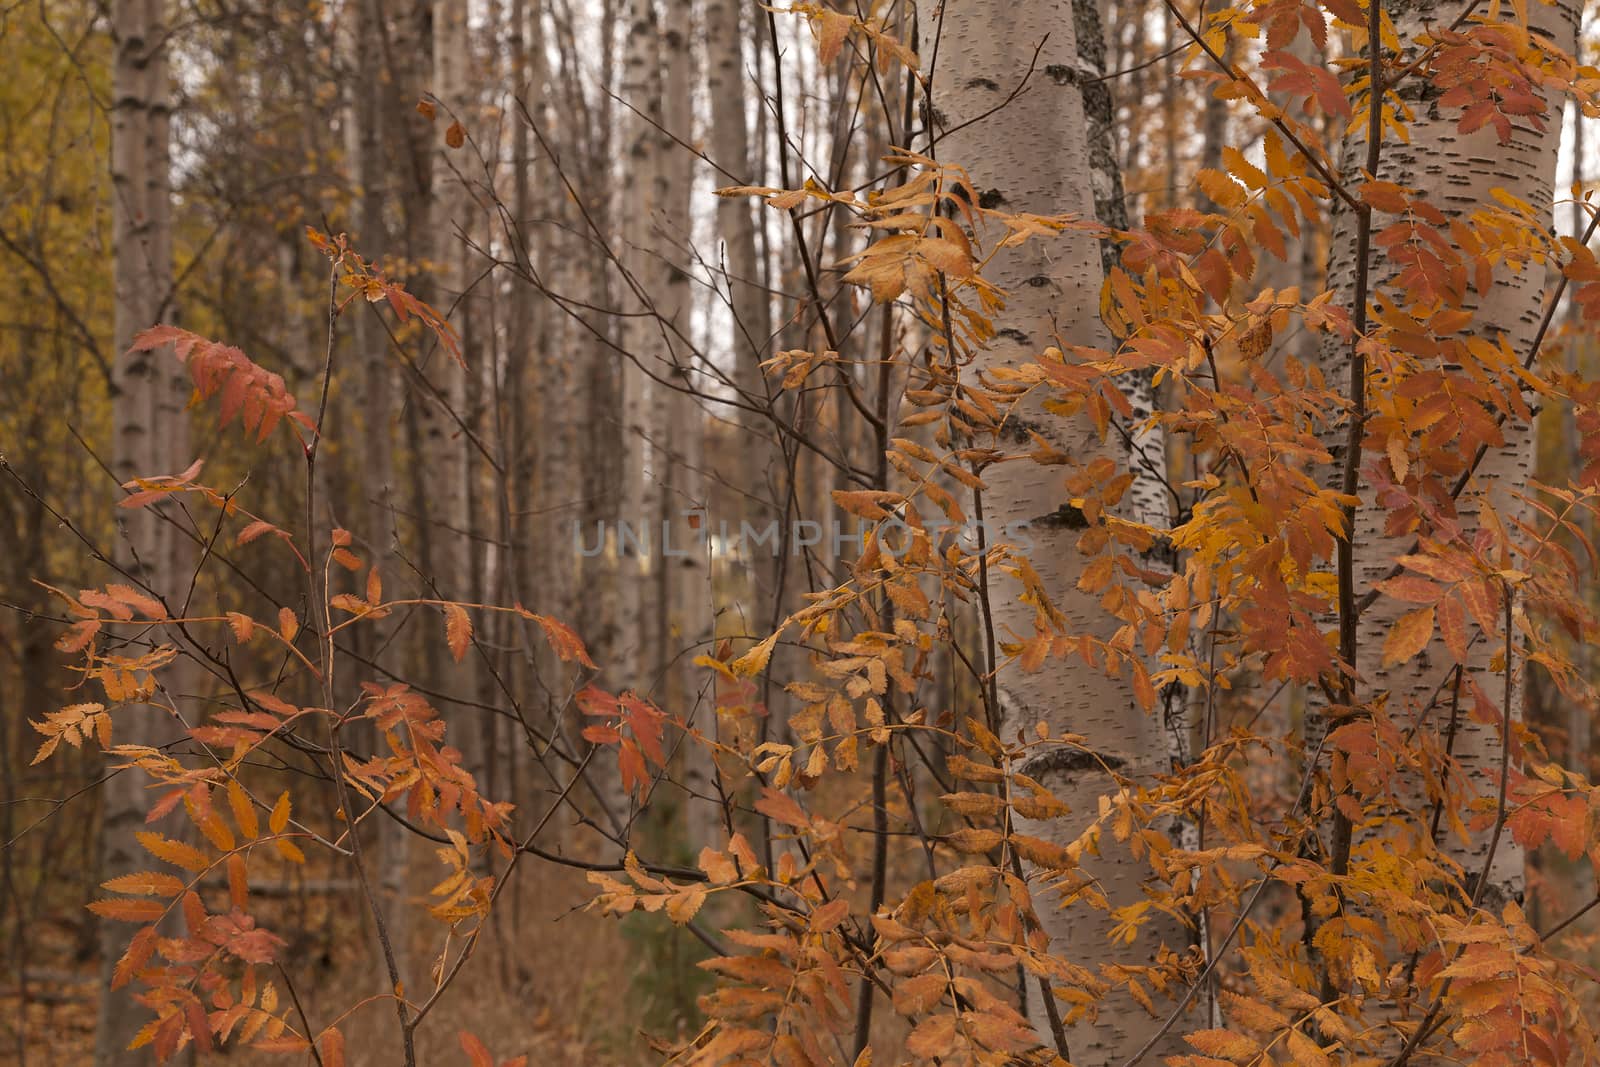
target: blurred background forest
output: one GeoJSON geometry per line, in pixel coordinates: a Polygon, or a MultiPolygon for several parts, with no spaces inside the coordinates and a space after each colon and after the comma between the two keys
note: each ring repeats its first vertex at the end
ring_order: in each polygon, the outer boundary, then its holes
{"type": "MultiPolygon", "coordinates": [[[[0,737],[0,1063],[80,1063],[91,1055],[101,952],[95,918],[81,907],[101,883],[101,754],[84,749],[29,766],[39,739],[31,728],[76,680],[53,647],[67,620],[38,580],[71,589],[103,583],[120,533],[112,399],[126,336],[116,314],[113,202],[130,179],[112,165],[118,65],[161,53],[151,107],[168,126],[165,197],[172,262],[149,317],[240,347],[305,401],[326,360],[328,264],[305,230],[335,234],[446,317],[461,340],[463,374],[429,330],[363,312],[337,333],[321,506],[380,567],[390,593],[523,605],[572,624],[617,687],[636,686],[665,706],[708,709],[715,699],[693,657],[762,637],[809,592],[836,586],[856,546],[832,535],[832,491],[870,486],[884,459],[881,418],[904,384],[884,369],[911,327],[839,280],[867,233],[822,208],[790,215],[712,191],[732,185],[858,187],[880,179],[890,147],[919,142],[918,101],[849,54],[823,65],[807,23],[737,0],[192,0],[146,4],[147,41],[118,35],[129,0],[0,0],[0,737]],[[618,519],[684,537],[776,523],[776,549],[728,535],[670,559],[616,537],[618,519]],[[839,351],[844,361],[781,398],[760,364],[790,350],[839,351]],[[821,537],[794,535],[801,520],[820,522],[821,537]]],[[[543,866],[497,911],[489,958],[445,1009],[452,1022],[487,1034],[515,1028],[547,1063],[635,1062],[649,1055],[637,1032],[694,1032],[698,945],[644,915],[602,929],[560,921],[588,897],[581,872],[543,866]]],[[[1121,186],[1094,190],[1103,219],[1125,219],[1196,200],[1198,171],[1221,166],[1225,148],[1257,153],[1262,130],[1192,76],[1167,11],[1153,0],[1099,0],[1102,45],[1086,95],[1101,99],[1093,142],[1114,159],[1121,186]]],[[[469,753],[490,794],[528,802],[560,788],[552,765],[578,758],[558,695],[541,682],[549,654],[510,622],[486,622],[470,670],[450,671],[439,642],[405,616],[361,633],[350,650],[378,679],[406,673],[441,706],[474,715],[469,753]],[[500,709],[511,692],[545,716],[535,759],[500,709]]],[[[331,988],[380,987],[347,873],[307,865],[261,887],[297,938],[290,951],[331,988]]],[[[300,505],[299,467],[253,460],[208,418],[186,415],[180,395],[160,421],[133,428],[168,449],[166,475],[205,456],[207,484],[245,489],[253,511],[287,525],[300,505]]],[[[291,557],[242,551],[195,593],[224,612],[250,590],[297,588],[291,557]]],[[[1592,770],[1591,708],[1549,707],[1536,687],[1527,711],[1570,765],[1592,770]]],[[[592,824],[552,826],[550,849],[595,857],[632,817],[627,798],[595,790],[592,824]]],[[[689,860],[695,831],[667,789],[641,821],[659,856],[689,860]]],[[[1262,285],[1320,288],[1328,236],[1308,231],[1262,285]]],[[[404,936],[407,840],[373,835],[404,936]]],[[[1545,420],[1540,477],[1562,482],[1575,427],[1545,420]]],[[[1584,181],[1595,146],[1569,114],[1561,183],[1584,181]]],[[[859,0],[858,6],[914,42],[913,12],[903,0],[859,0]]],[[[929,674],[957,706],[968,677],[953,663],[932,663],[929,674]]],[[[756,730],[784,713],[781,693],[746,694],[767,711],[756,730]]],[[[1569,343],[1568,359],[1596,359],[1586,339],[1569,343]]]]}

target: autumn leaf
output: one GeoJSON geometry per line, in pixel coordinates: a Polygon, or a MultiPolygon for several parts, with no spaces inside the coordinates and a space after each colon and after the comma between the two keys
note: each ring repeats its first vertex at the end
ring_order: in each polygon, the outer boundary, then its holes
{"type": "Polygon", "coordinates": [[[575,631],[564,623],[544,615],[536,617],[552,649],[564,663],[575,661],[591,670],[598,669],[584,644],[575,631]]]}
{"type": "Polygon", "coordinates": [[[464,1052],[468,1055],[471,1067],[494,1067],[494,1061],[491,1053],[481,1040],[467,1031],[458,1031],[458,1040],[464,1052]]]}
{"type": "Polygon", "coordinates": [[[739,876],[736,865],[728,855],[706,846],[701,851],[697,863],[715,885],[726,885],[737,881],[739,876]]]}
{"type": "Polygon", "coordinates": [[[186,887],[183,880],[171,875],[154,872],[139,872],[116,877],[102,884],[102,888],[113,892],[134,895],[158,896],[171,899],[182,893],[186,887]]]}
{"type": "Polygon", "coordinates": [[[250,523],[241,530],[236,537],[235,542],[236,546],[243,546],[266,534],[275,532],[279,529],[269,522],[258,520],[250,523]]]}
{"type": "Polygon", "coordinates": [[[905,1041],[906,1051],[921,1059],[930,1060],[948,1054],[955,1046],[957,1018],[953,1015],[946,1014],[927,1017],[909,1034],[905,1041]]]}
{"type": "Polygon", "coordinates": [[[341,1030],[331,1027],[322,1032],[317,1042],[323,1067],[344,1067],[346,1062],[345,1053],[345,1040],[341,1030]]]}
{"type": "Polygon", "coordinates": [[[781,629],[769,636],[733,661],[729,666],[733,673],[739,677],[753,677],[765,670],[781,633],[781,629]]]}
{"type": "Polygon", "coordinates": [[[925,1013],[938,1005],[944,996],[948,983],[942,974],[930,973],[917,976],[898,983],[894,986],[893,1001],[895,1012],[904,1015],[913,1015],[925,1013]]]}
{"type": "Polygon", "coordinates": [[[198,872],[207,870],[211,864],[209,857],[198,849],[181,841],[167,838],[158,833],[147,831],[136,831],[135,836],[147,851],[158,858],[187,870],[198,872]]]}
{"type": "Polygon", "coordinates": [[[123,922],[145,923],[158,921],[166,915],[167,905],[161,901],[120,898],[90,902],[88,909],[101,917],[123,922]]]}
{"type": "Polygon", "coordinates": [[[452,602],[443,604],[443,610],[446,617],[446,635],[447,643],[453,659],[458,663],[463,661],[472,638],[472,622],[466,610],[460,605],[452,602]]]}
{"type": "Polygon", "coordinates": [[[1385,640],[1383,651],[1383,666],[1389,667],[1408,661],[1420,653],[1427,646],[1433,635],[1435,610],[1431,604],[1404,615],[1398,620],[1385,640]]]}
{"type": "Polygon", "coordinates": [[[230,629],[238,643],[242,644],[248,642],[253,635],[255,623],[251,617],[242,613],[229,611],[226,615],[230,629]]]}
{"type": "Polygon", "coordinates": [[[247,840],[253,840],[258,836],[259,826],[254,804],[236,779],[228,779],[227,790],[229,804],[240,832],[247,840]]]}
{"type": "Polygon", "coordinates": [[[284,791],[278,798],[269,816],[269,830],[273,835],[282,834],[288,825],[291,809],[291,800],[288,792],[284,791]]]}

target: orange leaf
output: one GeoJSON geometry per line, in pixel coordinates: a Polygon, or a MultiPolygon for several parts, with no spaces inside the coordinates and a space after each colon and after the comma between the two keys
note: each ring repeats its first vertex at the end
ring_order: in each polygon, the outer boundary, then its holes
{"type": "Polygon", "coordinates": [[[248,878],[246,862],[242,853],[234,852],[227,857],[227,872],[230,894],[230,901],[233,907],[243,910],[248,905],[248,878]]]}
{"type": "Polygon", "coordinates": [[[243,546],[268,533],[276,531],[277,527],[266,521],[258,520],[250,523],[240,531],[236,538],[236,546],[243,546]]]}
{"type": "Polygon", "coordinates": [[[258,819],[252,801],[236,780],[230,779],[227,787],[228,799],[235,821],[241,832],[247,839],[254,839],[259,833],[258,819]]]}
{"type": "Polygon", "coordinates": [[[286,791],[281,794],[275,803],[269,817],[269,831],[274,834],[281,834],[285,829],[289,821],[291,806],[290,794],[286,791]]]}
{"type": "Polygon", "coordinates": [[[253,634],[255,622],[250,616],[236,612],[228,612],[227,617],[229,625],[237,642],[242,643],[248,642],[253,634]]]}
{"type": "Polygon", "coordinates": [[[166,904],[156,900],[110,899],[91,902],[87,907],[91,911],[101,917],[118,921],[144,923],[156,922],[166,914],[166,904]]]}
{"type": "Polygon", "coordinates": [[[211,864],[209,858],[197,848],[180,841],[169,839],[158,833],[147,831],[137,831],[135,835],[145,849],[160,859],[188,870],[198,872],[206,870],[211,864]]]}
{"type": "Polygon", "coordinates": [[[1402,616],[1386,638],[1383,651],[1383,667],[1389,667],[1408,661],[1416,656],[1427,646],[1434,632],[1434,607],[1429,605],[1402,616]]]}
{"type": "Polygon", "coordinates": [[[449,648],[454,660],[459,663],[464,659],[472,636],[472,625],[470,617],[464,608],[454,603],[446,603],[443,607],[446,618],[446,635],[449,648]]]}
{"type": "Polygon", "coordinates": [[[182,879],[169,874],[154,872],[138,872],[117,877],[101,884],[103,889],[118,893],[134,895],[156,896],[168,898],[176,897],[184,891],[185,885],[182,879]]]}
{"type": "Polygon", "coordinates": [[[591,659],[583,642],[574,630],[560,621],[542,615],[536,617],[552,649],[563,662],[576,661],[587,668],[596,669],[596,663],[591,659]]]}
{"type": "Polygon", "coordinates": [[[494,1067],[494,1062],[491,1054],[482,1041],[475,1036],[465,1031],[458,1031],[458,1037],[459,1043],[468,1056],[473,1067],[494,1067]]]}
{"type": "Polygon", "coordinates": [[[318,1043],[323,1067],[343,1067],[346,1062],[345,1053],[345,1040],[341,1032],[336,1028],[330,1027],[319,1036],[318,1043]]]}

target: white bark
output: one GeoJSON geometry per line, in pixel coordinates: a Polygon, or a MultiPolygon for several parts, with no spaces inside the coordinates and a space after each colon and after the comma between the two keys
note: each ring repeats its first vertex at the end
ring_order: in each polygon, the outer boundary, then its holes
{"type": "MultiPolygon", "coordinates": [[[[977,0],[943,6],[926,0],[917,6],[924,52],[936,33],[940,41],[934,94],[935,128],[953,129],[995,108],[1021,79],[1042,40],[1033,89],[939,142],[940,160],[968,167],[983,203],[1003,211],[1095,214],[1087,121],[1079,82],[1087,71],[1076,50],[1071,0],[1040,0],[1019,4],[977,0]]],[[[1047,243],[1032,243],[996,257],[987,276],[1009,294],[994,342],[974,362],[977,373],[1019,366],[1059,341],[1104,346],[1108,340],[1097,313],[1102,266],[1096,241],[1070,234],[1047,243]]],[[[1054,733],[1075,732],[1119,772],[1136,778],[1166,770],[1167,749],[1159,722],[1139,710],[1125,678],[1086,668],[1076,660],[1053,659],[1031,675],[1009,666],[999,672],[1006,737],[1044,720],[1054,733]]],[[[1059,469],[1023,462],[988,468],[984,518],[993,524],[1027,523],[1033,563],[1068,632],[1108,639],[1117,627],[1075,587],[1083,562],[1075,546],[1082,518],[1071,508],[1059,469]]],[[[1180,931],[1158,924],[1145,928],[1132,946],[1113,948],[1107,941],[1110,917],[1085,908],[1056,911],[1041,892],[1039,911],[1056,951],[1084,965],[1150,962],[1162,947],[1187,944],[1180,931]]],[[[1019,828],[1061,842],[1115,785],[1091,760],[1058,749],[1020,768],[1052,788],[1076,813],[1074,819],[1019,828]]],[[[1113,993],[1096,1023],[1079,1025],[1067,1034],[1071,1058],[1079,1066],[1120,1062],[1148,1037],[1148,1016],[1130,1000],[1113,993]]],[[[1123,459],[1116,441],[1103,445],[1087,426],[1045,413],[1036,402],[1017,412],[1017,428],[1036,432],[1081,463],[1100,455],[1123,459]]],[[[1115,906],[1142,898],[1140,866],[1108,840],[1093,870],[1115,906]]],[[[1006,575],[994,575],[992,599],[996,630],[1030,635],[1035,610],[1019,601],[1020,586],[1006,575]]],[[[1029,1007],[1037,1026],[1044,1020],[1039,996],[1029,995],[1029,1007]]]]}
{"type": "MultiPolygon", "coordinates": [[[[1408,144],[1391,138],[1384,143],[1378,177],[1418,189],[1450,220],[1464,220],[1498,188],[1512,192],[1549,218],[1561,126],[1558,113],[1540,133],[1525,119],[1516,120],[1510,144],[1501,144],[1492,126],[1464,135],[1457,131],[1460,114],[1417,95],[1423,82],[1415,78],[1403,93],[1415,111],[1408,144]]],[[[1437,702],[1430,720],[1442,733],[1448,726],[1453,660],[1438,638],[1419,657],[1391,669],[1382,665],[1382,647],[1398,616],[1415,607],[1384,596],[1361,615],[1358,638],[1358,702],[1386,693],[1390,714],[1406,716],[1405,708],[1437,702]]],[[[1527,356],[1541,316],[1546,277],[1536,266],[1517,272],[1499,268],[1487,293],[1469,289],[1464,305],[1476,318],[1468,334],[1504,339],[1519,359],[1527,356]]],[[[1523,513],[1510,494],[1523,488],[1533,469],[1532,428],[1513,419],[1505,423],[1505,445],[1490,450],[1461,500],[1459,518],[1467,538],[1478,522],[1480,490],[1508,525],[1523,513]]],[[[1416,535],[1384,536],[1387,508],[1377,505],[1370,487],[1363,486],[1355,533],[1355,588],[1358,598],[1391,571],[1397,555],[1408,550],[1416,535]]],[[[1473,720],[1469,706],[1460,708],[1452,752],[1480,793],[1493,791],[1500,764],[1500,727],[1473,720]]],[[[1347,210],[1336,217],[1328,279],[1339,303],[1349,306],[1355,287],[1355,218],[1347,210]]],[[[1490,894],[1484,898],[1498,914],[1494,900],[1521,897],[1524,853],[1507,834],[1500,836],[1489,872],[1490,894]]],[[[1504,696],[1505,675],[1489,664],[1504,649],[1500,634],[1487,634],[1472,647],[1465,667],[1497,709],[1504,696]]],[[[1530,26],[1570,53],[1575,44],[1576,8],[1563,4],[1530,6],[1530,26]]],[[[1458,4],[1418,3],[1390,9],[1403,42],[1425,32],[1425,22],[1453,18],[1458,4]]],[[[1465,868],[1469,884],[1483,867],[1492,834],[1487,828],[1462,842],[1446,831],[1442,849],[1465,868]]],[[[1364,124],[1342,143],[1341,170],[1357,186],[1367,151],[1364,124]]],[[[1343,390],[1349,377],[1349,346],[1331,342],[1322,352],[1329,379],[1343,390]]],[[[1370,257],[1372,292],[1391,283],[1397,271],[1376,246],[1370,257]]],[[[1510,702],[1513,718],[1521,719],[1519,683],[1510,702]]],[[[1375,212],[1373,232],[1395,221],[1392,217],[1375,212]]],[[[1344,449],[1335,450],[1336,469],[1344,449]]]]}
{"type": "MultiPolygon", "coordinates": [[[[469,595],[471,542],[462,534],[471,527],[468,503],[469,446],[456,419],[468,420],[467,379],[476,369],[457,367],[442,347],[429,344],[423,373],[444,403],[432,395],[414,397],[422,412],[422,464],[427,512],[423,517],[429,575],[444,598],[465,598],[469,595]]],[[[469,172],[468,149],[450,149],[441,130],[436,129],[432,162],[430,226],[433,243],[431,254],[439,310],[447,312],[462,337],[464,349],[473,344],[465,304],[470,255],[463,238],[473,232],[472,200],[461,176],[469,172]]],[[[473,118],[468,79],[469,48],[466,5],[458,0],[433,0],[433,93],[443,105],[438,124],[442,126],[454,115],[464,126],[473,118]]]]}
{"type": "MultiPolygon", "coordinates": [[[[191,391],[182,368],[169,349],[128,353],[136,332],[176,317],[172,303],[173,269],[170,172],[170,93],[163,0],[117,0],[111,11],[115,48],[113,77],[112,156],[114,275],[113,467],[119,479],[177,473],[191,462],[185,405],[191,391]]],[[[179,605],[189,545],[153,507],[120,512],[115,558],[121,568],[179,605]]],[[[101,790],[100,881],[135,872],[147,861],[134,835],[142,826],[147,797],[141,773],[125,771],[110,777],[101,790]]],[[[129,989],[110,991],[110,972],[128,943],[128,926],[102,920],[100,940],[103,974],[96,1037],[96,1063],[126,1063],[126,1048],[150,1014],[132,1000],[129,989]]],[[[146,706],[117,717],[117,742],[158,746],[173,739],[174,725],[156,708],[146,706]]],[[[185,673],[180,662],[163,674],[167,697],[181,695],[185,673]]]]}

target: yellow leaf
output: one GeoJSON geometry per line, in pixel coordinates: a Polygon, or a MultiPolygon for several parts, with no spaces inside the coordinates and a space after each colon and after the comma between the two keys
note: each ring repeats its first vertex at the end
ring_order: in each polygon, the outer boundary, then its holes
{"type": "Polygon", "coordinates": [[[665,906],[668,917],[675,923],[684,924],[690,921],[700,909],[708,895],[703,886],[696,886],[668,897],[665,906]]]}
{"type": "Polygon", "coordinates": [[[729,666],[736,676],[745,677],[752,677],[759,674],[766,668],[776,643],[782,631],[780,629],[739,657],[729,666]]]}
{"type": "Polygon", "coordinates": [[[252,801],[236,780],[229,779],[227,790],[229,802],[236,823],[246,839],[253,839],[258,835],[259,825],[252,801]]]}
{"type": "Polygon", "coordinates": [[[1222,149],[1222,158],[1228,173],[1239,179],[1252,190],[1259,191],[1267,187],[1269,180],[1266,174],[1259,168],[1250,163],[1237,148],[1227,146],[1222,149]]]}
{"type": "Polygon", "coordinates": [[[958,815],[970,817],[988,816],[997,814],[1006,806],[1003,798],[991,794],[974,792],[947,793],[940,797],[941,802],[958,815]]]}
{"type": "Polygon", "coordinates": [[[965,853],[980,853],[992,850],[1004,840],[1004,835],[998,830],[968,827],[947,834],[945,841],[958,851],[965,853]]]}
{"type": "Polygon", "coordinates": [[[1428,605],[1400,617],[1384,642],[1383,666],[1387,668],[1408,661],[1416,656],[1427,646],[1434,632],[1434,606],[1428,605]]]}
{"type": "Polygon", "coordinates": [[[272,834],[281,834],[286,827],[290,818],[291,802],[289,794],[286,790],[280,796],[276,802],[269,816],[269,829],[272,834]]]}
{"type": "Polygon", "coordinates": [[[299,623],[293,612],[287,607],[281,607],[279,613],[279,631],[285,641],[293,642],[299,628],[299,623]]]}
{"type": "Polygon", "coordinates": [[[1261,1052],[1260,1045],[1250,1037],[1224,1029],[1207,1029],[1184,1035],[1184,1040],[1197,1049],[1208,1055],[1240,1063],[1248,1062],[1261,1052]]]}
{"type": "Polygon", "coordinates": [[[1299,1030],[1291,1030],[1288,1035],[1287,1046],[1295,1064],[1305,1067],[1326,1067],[1332,1062],[1329,1056],[1314,1041],[1299,1030]]]}

